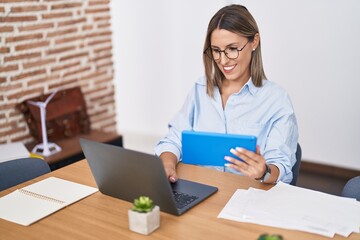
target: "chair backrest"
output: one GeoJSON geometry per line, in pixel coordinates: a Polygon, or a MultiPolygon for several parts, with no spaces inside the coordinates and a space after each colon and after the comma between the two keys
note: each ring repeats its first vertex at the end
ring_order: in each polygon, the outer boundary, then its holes
{"type": "Polygon", "coordinates": [[[302,150],[300,145],[298,142],[297,146],[296,155],[296,161],[293,167],[292,166],[293,178],[290,184],[296,186],[297,180],[299,175],[301,162],[302,152],[302,150]]]}
{"type": "Polygon", "coordinates": [[[360,176],[356,176],[358,177],[351,178],[345,185],[342,191],[341,195],[344,197],[354,198],[358,201],[360,201],[360,176]]]}
{"type": "Polygon", "coordinates": [[[51,171],[49,165],[44,160],[37,158],[24,158],[20,159],[12,160],[0,163],[0,191],[4,190],[11,187],[34,178],[50,172],[51,171]]]}

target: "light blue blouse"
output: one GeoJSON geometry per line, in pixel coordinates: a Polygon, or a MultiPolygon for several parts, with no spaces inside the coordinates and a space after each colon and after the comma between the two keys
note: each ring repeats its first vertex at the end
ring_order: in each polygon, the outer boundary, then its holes
{"type": "MultiPolygon", "coordinates": [[[[206,93],[206,77],[198,79],[186,99],[184,104],[180,110],[169,123],[169,130],[166,136],[160,140],[155,149],[155,154],[159,156],[163,152],[173,152],[181,162],[181,131],[186,130],[214,132],[248,135],[253,135],[257,137],[261,152],[267,163],[276,165],[280,169],[279,181],[290,183],[292,179],[292,173],[291,169],[296,161],[295,155],[298,139],[298,129],[295,115],[291,101],[285,90],[273,82],[266,80],[263,81],[263,86],[259,88],[253,85],[251,78],[239,92],[231,95],[228,100],[223,110],[220,93],[217,87],[214,90],[214,98],[209,97],[206,93]]],[[[213,167],[219,170],[242,174],[230,168],[222,167],[213,167]]]]}

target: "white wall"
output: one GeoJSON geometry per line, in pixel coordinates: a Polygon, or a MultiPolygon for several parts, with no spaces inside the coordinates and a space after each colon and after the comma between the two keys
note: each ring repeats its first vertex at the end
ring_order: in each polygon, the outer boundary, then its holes
{"type": "Polygon", "coordinates": [[[125,146],[150,153],[157,140],[166,133],[168,121],[181,106],[186,95],[196,78],[203,74],[202,57],[202,48],[208,22],[213,14],[221,7],[230,3],[243,3],[255,17],[260,29],[265,70],[269,79],[282,85],[290,94],[297,114],[304,159],[315,162],[360,170],[360,94],[360,31],[360,1],[354,0],[304,0],[300,2],[292,0],[250,0],[244,1],[194,0],[156,0],[150,1],[144,0],[111,1],[115,70],[115,79],[117,87],[118,131],[124,135],[125,146]]]}
{"type": "Polygon", "coordinates": [[[177,1],[155,0],[150,1],[144,0],[134,1],[129,0],[125,1],[111,1],[115,71],[115,81],[117,85],[118,130],[124,137],[125,147],[141,150],[147,152],[153,152],[153,148],[156,143],[167,131],[167,124],[171,118],[181,106],[188,92],[196,79],[203,74],[202,57],[202,48],[209,19],[218,9],[224,5],[225,1],[213,0],[189,0],[177,1]]]}

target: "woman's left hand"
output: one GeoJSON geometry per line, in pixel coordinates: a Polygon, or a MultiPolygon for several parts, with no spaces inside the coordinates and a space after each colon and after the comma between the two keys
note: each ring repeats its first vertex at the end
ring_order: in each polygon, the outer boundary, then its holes
{"type": "Polygon", "coordinates": [[[265,172],[266,170],[266,162],[263,156],[261,155],[259,146],[257,146],[256,149],[256,153],[253,152],[242,148],[231,149],[230,152],[236,156],[243,160],[243,161],[237,159],[233,157],[227,156],[224,157],[224,159],[231,163],[229,163],[225,165],[229,167],[243,173],[245,175],[252,178],[261,178],[265,172]]]}

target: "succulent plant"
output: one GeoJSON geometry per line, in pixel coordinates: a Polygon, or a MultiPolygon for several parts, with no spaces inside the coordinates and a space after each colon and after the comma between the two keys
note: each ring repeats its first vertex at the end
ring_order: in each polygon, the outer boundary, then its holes
{"type": "Polygon", "coordinates": [[[133,206],[131,210],[134,211],[141,213],[146,213],[152,211],[152,210],[154,207],[153,201],[148,197],[146,196],[140,196],[139,198],[135,199],[134,198],[133,206]]]}
{"type": "Polygon", "coordinates": [[[280,235],[275,235],[263,234],[257,239],[260,240],[283,240],[283,237],[280,235]]]}

